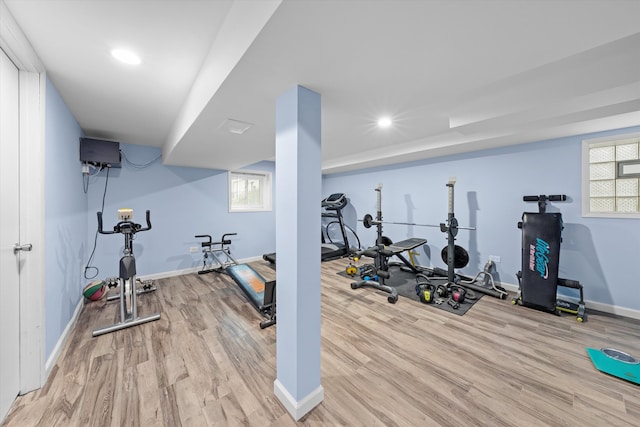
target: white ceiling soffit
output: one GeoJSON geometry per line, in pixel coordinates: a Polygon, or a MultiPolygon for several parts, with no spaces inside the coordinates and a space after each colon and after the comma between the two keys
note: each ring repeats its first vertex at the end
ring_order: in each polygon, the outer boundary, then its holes
{"type": "Polygon", "coordinates": [[[84,132],[89,136],[145,145],[160,146],[166,141],[167,135],[202,64],[203,59],[231,9],[233,2],[229,0],[209,1],[192,0],[172,1],[119,0],[113,1],[91,0],[4,0],[13,15],[46,67],[48,76],[54,84],[84,132]],[[113,60],[110,51],[115,48],[128,48],[138,53],[143,63],[136,68],[113,60]]]}
{"type": "Polygon", "coordinates": [[[322,95],[322,141],[323,173],[331,173],[640,124],[640,32],[638,24],[640,1],[612,0],[515,0],[511,1],[319,0],[130,0],[126,1],[74,0],[0,0],[5,3],[48,71],[48,75],[87,135],[163,148],[164,164],[234,170],[275,156],[275,99],[298,83],[322,95]],[[135,69],[115,63],[109,55],[111,47],[133,47],[142,57],[142,65],[135,69]],[[225,130],[228,120],[252,124],[242,135],[225,130]],[[391,116],[394,125],[384,130],[375,125],[381,114],[391,116]]]}
{"type": "Polygon", "coordinates": [[[637,22],[640,2],[517,1],[513,2],[385,1],[302,2],[284,1],[217,92],[167,158],[170,163],[232,169],[275,156],[275,99],[294,85],[301,84],[322,94],[323,173],[331,173],[640,124],[640,35],[637,22]],[[218,128],[227,117],[255,124],[244,135],[233,135],[218,128]],[[392,115],[395,124],[389,129],[376,129],[375,122],[381,114],[392,115]]]}

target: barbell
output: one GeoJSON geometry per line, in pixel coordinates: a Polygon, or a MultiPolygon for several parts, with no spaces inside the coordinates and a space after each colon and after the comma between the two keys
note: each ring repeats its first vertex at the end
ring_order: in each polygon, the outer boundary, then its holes
{"type": "MultiPolygon", "coordinates": [[[[366,214],[363,219],[357,221],[363,222],[364,228],[370,228],[374,225],[383,224],[406,225],[411,226],[430,227],[442,229],[440,230],[444,232],[447,231],[447,227],[444,223],[438,224],[440,225],[423,224],[404,222],[396,222],[375,220],[370,214],[366,214]]],[[[455,225],[451,224],[452,228],[468,230],[475,230],[475,227],[466,227],[458,226],[456,221],[455,225]]]]}

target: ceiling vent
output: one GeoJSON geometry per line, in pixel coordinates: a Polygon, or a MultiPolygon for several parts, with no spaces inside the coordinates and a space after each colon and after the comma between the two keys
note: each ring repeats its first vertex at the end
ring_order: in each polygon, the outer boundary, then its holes
{"type": "Polygon", "coordinates": [[[232,119],[226,119],[220,126],[220,128],[224,129],[229,132],[235,134],[242,134],[248,130],[253,124],[241,121],[232,119]]]}

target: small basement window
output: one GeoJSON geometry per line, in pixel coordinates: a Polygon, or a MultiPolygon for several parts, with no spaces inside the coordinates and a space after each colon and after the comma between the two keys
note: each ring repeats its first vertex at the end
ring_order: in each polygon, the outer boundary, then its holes
{"type": "Polygon", "coordinates": [[[268,211],[272,211],[272,175],[270,172],[254,171],[230,171],[228,175],[229,189],[229,212],[245,212],[268,211]]]}
{"type": "Polygon", "coordinates": [[[637,133],[583,141],[583,201],[582,206],[583,216],[600,217],[619,217],[640,218],[640,133],[637,133]]]}

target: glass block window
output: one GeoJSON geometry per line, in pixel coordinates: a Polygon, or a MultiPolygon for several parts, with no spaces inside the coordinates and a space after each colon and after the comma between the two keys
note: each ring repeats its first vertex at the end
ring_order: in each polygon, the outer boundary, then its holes
{"type": "Polygon", "coordinates": [[[640,134],[633,134],[629,135],[623,135],[613,138],[605,138],[583,141],[583,216],[620,217],[629,217],[640,218],[640,163],[640,134]]]}

